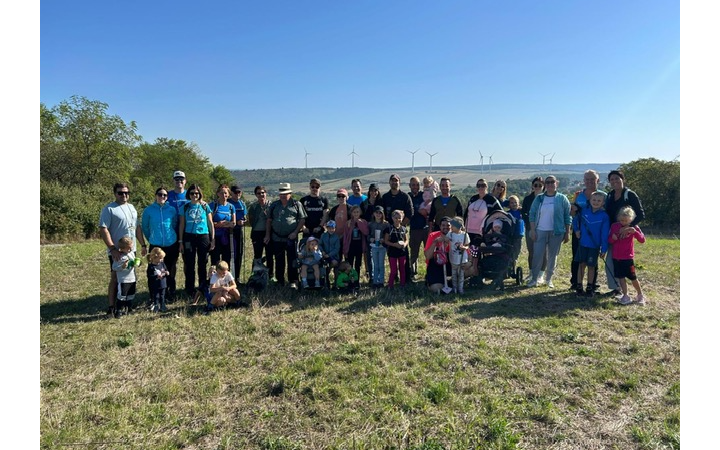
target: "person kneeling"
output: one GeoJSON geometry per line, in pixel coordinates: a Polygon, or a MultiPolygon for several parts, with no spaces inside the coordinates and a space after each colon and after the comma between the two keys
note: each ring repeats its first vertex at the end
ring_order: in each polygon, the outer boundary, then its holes
{"type": "Polygon", "coordinates": [[[237,304],[240,300],[241,296],[233,276],[229,271],[228,263],[224,261],[219,261],[216,267],[216,271],[212,276],[210,280],[210,291],[213,295],[210,303],[215,307],[219,307],[231,304],[237,304]]]}

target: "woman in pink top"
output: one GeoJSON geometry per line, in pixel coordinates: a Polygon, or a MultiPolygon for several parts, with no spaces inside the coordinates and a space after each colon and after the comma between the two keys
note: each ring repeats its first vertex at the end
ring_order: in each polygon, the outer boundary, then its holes
{"type": "Polygon", "coordinates": [[[636,275],[636,271],[634,263],[634,239],[641,243],[645,242],[645,236],[638,226],[629,227],[630,223],[634,220],[636,214],[632,208],[627,206],[620,209],[617,218],[618,221],[611,225],[610,230],[609,243],[612,244],[612,255],[614,270],[614,274],[622,291],[622,295],[618,300],[620,304],[625,305],[633,303],[633,301],[628,295],[628,289],[626,279],[630,279],[636,291],[637,295],[635,302],[639,305],[645,305],[648,299],[643,295],[641,287],[636,275]],[[628,231],[625,233],[620,233],[624,227],[628,231]]]}

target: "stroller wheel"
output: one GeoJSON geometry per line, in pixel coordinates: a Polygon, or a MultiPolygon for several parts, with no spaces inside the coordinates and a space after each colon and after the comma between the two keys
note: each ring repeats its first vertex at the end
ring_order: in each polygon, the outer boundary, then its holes
{"type": "Polygon", "coordinates": [[[523,277],[523,273],[522,268],[518,267],[516,270],[516,284],[519,285],[522,283],[523,277]]]}

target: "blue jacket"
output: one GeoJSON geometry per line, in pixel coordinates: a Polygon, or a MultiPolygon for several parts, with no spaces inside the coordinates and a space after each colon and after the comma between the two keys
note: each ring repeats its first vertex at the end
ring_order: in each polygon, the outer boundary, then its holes
{"type": "Polygon", "coordinates": [[[583,208],[580,214],[576,214],[573,220],[573,232],[580,231],[580,246],[589,248],[600,249],[600,253],[606,253],[608,248],[608,243],[606,238],[609,234],[610,224],[609,217],[603,208],[599,209],[597,212],[593,212],[591,208],[583,208]]]}
{"type": "Polygon", "coordinates": [[[143,212],[141,225],[143,233],[146,236],[149,243],[154,246],[166,247],[172,245],[176,245],[178,238],[176,232],[178,221],[178,216],[177,209],[168,203],[166,203],[162,206],[155,202],[145,208],[143,212]]]}
{"type": "Polygon", "coordinates": [[[319,248],[324,252],[334,259],[339,260],[340,258],[340,241],[339,236],[335,233],[331,234],[326,232],[321,235],[319,244],[319,248]]]}
{"type": "MultiPolygon", "coordinates": [[[[570,203],[568,199],[564,194],[556,193],[555,196],[553,223],[553,230],[555,235],[560,235],[564,234],[572,223],[572,218],[570,215],[570,203]]],[[[535,197],[531,207],[529,216],[530,220],[530,223],[534,223],[537,225],[539,218],[539,214],[543,201],[547,196],[545,192],[535,197]]]]}

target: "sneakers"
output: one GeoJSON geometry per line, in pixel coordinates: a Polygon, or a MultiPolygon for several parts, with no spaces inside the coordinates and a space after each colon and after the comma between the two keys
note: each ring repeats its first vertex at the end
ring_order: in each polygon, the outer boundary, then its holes
{"type": "Polygon", "coordinates": [[[645,306],[647,304],[647,300],[645,296],[641,294],[639,294],[636,298],[636,303],[641,306],[645,306]]]}
{"type": "MultiPolygon", "coordinates": [[[[291,282],[289,286],[291,290],[292,289],[297,289],[298,287],[297,283],[295,282],[291,282]]],[[[308,286],[303,286],[306,287],[308,286]]]]}
{"type": "Polygon", "coordinates": [[[615,297],[617,299],[621,298],[623,296],[622,291],[618,288],[608,292],[607,296],[615,297]]]}
{"type": "Polygon", "coordinates": [[[551,289],[555,289],[553,288],[555,287],[553,282],[551,281],[553,280],[548,280],[547,283],[547,287],[551,289]]]}
{"type": "Polygon", "coordinates": [[[621,305],[628,305],[632,303],[632,299],[627,295],[623,295],[618,301],[621,305]]]}
{"type": "Polygon", "coordinates": [[[321,286],[320,282],[319,280],[315,280],[314,287],[316,288],[320,288],[321,286]]]}
{"type": "MultiPolygon", "coordinates": [[[[307,280],[303,279],[305,280],[302,280],[302,287],[303,289],[307,289],[309,286],[307,280]]],[[[292,285],[291,283],[291,288],[295,288],[292,285]]]]}
{"type": "Polygon", "coordinates": [[[536,287],[538,284],[537,280],[531,279],[531,280],[527,282],[526,286],[529,287],[536,287]]]}

